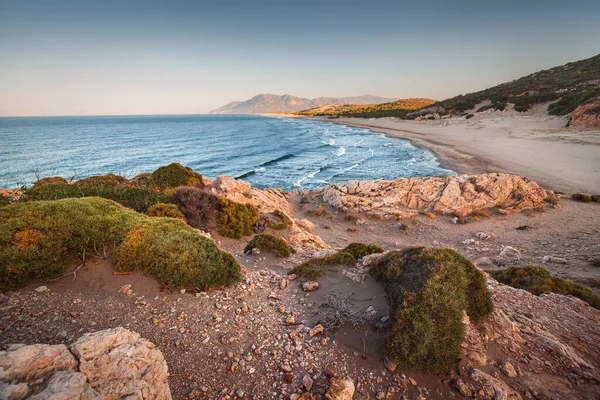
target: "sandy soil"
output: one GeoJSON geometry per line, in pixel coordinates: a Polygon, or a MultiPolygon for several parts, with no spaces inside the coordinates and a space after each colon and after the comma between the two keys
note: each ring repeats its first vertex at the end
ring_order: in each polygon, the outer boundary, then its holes
{"type": "Polygon", "coordinates": [[[480,113],[470,119],[456,118],[432,121],[406,121],[389,118],[375,119],[341,118],[327,121],[351,126],[367,128],[394,137],[409,139],[417,146],[427,148],[437,154],[442,165],[461,173],[508,172],[531,178],[546,188],[572,193],[577,192],[600,193],[600,130],[587,130],[571,128],[565,128],[567,121],[564,117],[549,117],[543,110],[543,105],[539,105],[529,113],[521,114],[513,111],[480,113]]]}

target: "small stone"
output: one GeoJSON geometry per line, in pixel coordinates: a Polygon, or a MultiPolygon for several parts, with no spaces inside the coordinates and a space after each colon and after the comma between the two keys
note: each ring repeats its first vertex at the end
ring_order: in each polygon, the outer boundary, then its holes
{"type": "Polygon", "coordinates": [[[475,232],[475,237],[481,240],[486,240],[492,237],[488,234],[483,232],[477,232],[476,234],[475,232]]]}
{"type": "Polygon", "coordinates": [[[314,382],[312,378],[308,375],[304,375],[303,379],[302,380],[303,385],[306,390],[306,391],[310,391],[312,388],[314,382]]]}
{"type": "Polygon", "coordinates": [[[186,289],[181,289],[180,291],[180,295],[181,293],[182,295],[186,293],[186,289]]]}
{"type": "Polygon", "coordinates": [[[48,286],[40,286],[34,289],[34,290],[39,293],[41,293],[49,291],[50,290],[46,287],[48,286]]]}
{"type": "Polygon", "coordinates": [[[295,281],[293,280],[297,279],[297,275],[295,274],[289,274],[288,276],[288,280],[291,281],[295,281]]]}
{"type": "Polygon", "coordinates": [[[389,359],[387,357],[384,361],[384,364],[387,369],[392,372],[393,372],[396,370],[397,366],[397,364],[389,359]]]}
{"type": "Polygon", "coordinates": [[[516,370],[512,364],[508,361],[504,362],[500,367],[501,372],[505,374],[506,376],[511,377],[515,377],[518,375],[516,370]]]}
{"type": "Polygon", "coordinates": [[[309,331],[309,335],[312,337],[318,334],[323,332],[324,331],[324,327],[320,324],[317,325],[309,331]]]}
{"type": "Polygon", "coordinates": [[[307,281],[303,283],[302,284],[302,290],[306,291],[307,292],[311,292],[317,290],[319,286],[319,283],[315,281],[307,281]]]}

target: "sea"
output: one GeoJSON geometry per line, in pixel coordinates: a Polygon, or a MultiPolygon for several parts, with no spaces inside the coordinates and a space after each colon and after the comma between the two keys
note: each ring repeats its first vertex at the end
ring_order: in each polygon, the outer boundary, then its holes
{"type": "Polygon", "coordinates": [[[173,162],[181,163],[208,177],[227,175],[248,181],[255,187],[275,187],[287,190],[314,189],[351,180],[390,179],[401,177],[419,177],[455,174],[450,170],[442,168],[432,152],[416,147],[406,140],[391,138],[365,129],[318,121],[288,118],[278,118],[250,115],[166,115],[160,116],[16,117],[0,118],[0,188],[9,188],[32,184],[39,178],[52,176],[79,179],[95,175],[114,173],[130,178],[142,172],[149,172],[173,162]]]}

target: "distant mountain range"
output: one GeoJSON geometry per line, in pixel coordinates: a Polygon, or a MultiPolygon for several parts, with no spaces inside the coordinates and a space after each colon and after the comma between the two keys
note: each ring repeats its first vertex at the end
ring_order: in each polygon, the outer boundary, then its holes
{"type": "Polygon", "coordinates": [[[298,97],[290,95],[260,94],[248,100],[231,102],[210,112],[213,114],[250,114],[271,113],[294,112],[318,107],[329,106],[334,106],[350,104],[378,104],[390,102],[396,99],[365,95],[353,97],[336,98],[332,97],[319,97],[312,99],[298,97]]]}

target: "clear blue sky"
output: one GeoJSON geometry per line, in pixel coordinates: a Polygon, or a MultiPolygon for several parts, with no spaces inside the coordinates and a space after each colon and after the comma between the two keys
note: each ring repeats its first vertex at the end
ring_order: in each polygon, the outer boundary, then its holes
{"type": "Polygon", "coordinates": [[[327,0],[277,1],[245,0],[220,1],[88,0],[66,1],[38,0],[0,0],[0,115],[84,115],[202,113],[233,100],[242,100],[259,93],[293,94],[301,97],[371,95],[401,98],[412,97],[430,97],[440,99],[485,88],[533,72],[600,53],[600,1],[509,0],[491,1],[430,0],[426,1],[327,0]]]}

